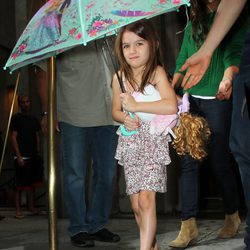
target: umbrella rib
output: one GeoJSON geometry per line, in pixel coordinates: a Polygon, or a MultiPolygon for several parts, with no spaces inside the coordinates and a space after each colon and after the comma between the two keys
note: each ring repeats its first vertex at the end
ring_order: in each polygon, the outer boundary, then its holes
{"type": "Polygon", "coordinates": [[[84,12],[83,12],[82,8],[82,4],[80,4],[84,1],[78,1],[79,7],[78,7],[80,22],[82,34],[82,40],[84,45],[86,46],[87,42],[86,40],[86,36],[85,32],[82,31],[86,31],[84,29],[83,21],[83,18],[82,13],[86,13],[84,12]]]}

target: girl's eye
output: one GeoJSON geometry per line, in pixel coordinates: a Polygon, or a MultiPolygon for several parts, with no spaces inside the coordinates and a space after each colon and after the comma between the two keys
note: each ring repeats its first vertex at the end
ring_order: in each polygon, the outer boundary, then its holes
{"type": "Polygon", "coordinates": [[[143,42],[139,42],[138,41],[137,46],[141,46],[145,44],[143,42]]]}
{"type": "Polygon", "coordinates": [[[129,45],[123,45],[122,48],[125,49],[129,47],[129,45]]]}

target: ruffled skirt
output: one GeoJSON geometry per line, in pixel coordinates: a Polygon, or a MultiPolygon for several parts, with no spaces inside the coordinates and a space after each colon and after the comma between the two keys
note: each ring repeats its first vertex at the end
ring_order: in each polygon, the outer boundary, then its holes
{"type": "Polygon", "coordinates": [[[118,159],[118,163],[124,167],[126,186],[126,193],[129,195],[137,193],[141,190],[149,190],[162,193],[167,191],[167,176],[166,165],[170,164],[171,160],[169,154],[169,143],[171,139],[170,135],[160,135],[150,134],[150,122],[141,122],[137,133],[131,136],[125,136],[121,134],[120,129],[116,132],[119,136],[118,144],[115,158],[118,159]]]}

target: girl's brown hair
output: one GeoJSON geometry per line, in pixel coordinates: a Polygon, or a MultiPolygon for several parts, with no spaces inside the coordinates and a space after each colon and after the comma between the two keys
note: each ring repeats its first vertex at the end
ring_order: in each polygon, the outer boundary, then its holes
{"type": "Polygon", "coordinates": [[[115,44],[115,51],[120,67],[120,74],[125,77],[136,91],[138,84],[133,75],[130,65],[126,61],[123,54],[122,41],[124,32],[129,31],[134,33],[148,42],[149,45],[150,55],[148,62],[146,63],[144,71],[142,77],[142,82],[138,85],[140,85],[139,91],[143,92],[146,85],[150,83],[154,77],[155,71],[158,65],[164,66],[161,59],[161,54],[159,46],[159,40],[156,32],[148,20],[141,20],[125,26],[121,28],[117,36],[115,44]]]}

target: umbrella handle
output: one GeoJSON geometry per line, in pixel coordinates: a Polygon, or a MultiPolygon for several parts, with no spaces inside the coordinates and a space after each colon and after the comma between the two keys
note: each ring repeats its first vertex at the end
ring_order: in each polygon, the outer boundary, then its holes
{"type": "MultiPolygon", "coordinates": [[[[125,136],[130,136],[136,134],[137,134],[138,130],[137,132],[137,128],[136,130],[128,131],[123,124],[122,126],[121,124],[120,128],[121,134],[125,136]]],[[[129,112],[129,114],[133,119],[135,117],[134,113],[129,112]]]]}
{"type": "Polygon", "coordinates": [[[122,93],[125,93],[126,91],[121,78],[118,73],[118,69],[115,62],[111,51],[112,51],[112,50],[109,43],[106,36],[105,38],[104,36],[104,41],[106,46],[108,50],[113,67],[118,80],[122,93]]]}

